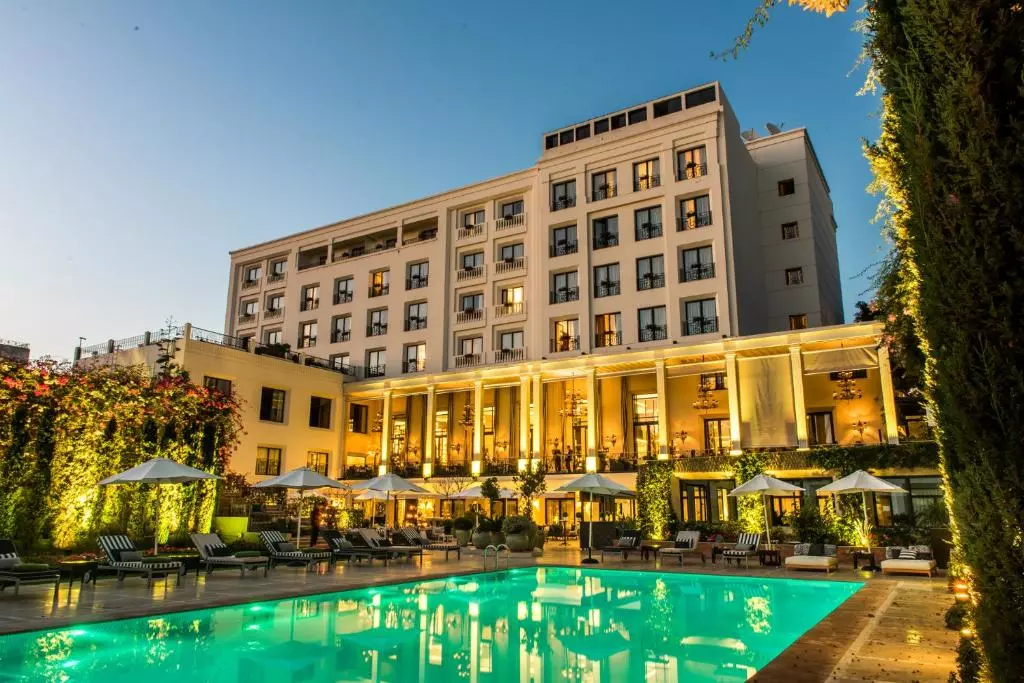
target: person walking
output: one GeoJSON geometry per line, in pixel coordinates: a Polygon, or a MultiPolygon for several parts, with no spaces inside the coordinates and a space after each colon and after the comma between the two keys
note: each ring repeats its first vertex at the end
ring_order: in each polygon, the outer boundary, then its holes
{"type": "Polygon", "coordinates": [[[311,513],[310,526],[311,531],[310,542],[310,547],[316,547],[319,537],[319,533],[321,525],[321,507],[318,503],[314,503],[311,513]]]}

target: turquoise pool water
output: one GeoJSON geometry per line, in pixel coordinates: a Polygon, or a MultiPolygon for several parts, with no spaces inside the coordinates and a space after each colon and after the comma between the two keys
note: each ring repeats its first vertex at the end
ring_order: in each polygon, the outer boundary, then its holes
{"type": "Polygon", "coordinates": [[[526,683],[553,681],[611,682],[624,681],[741,681],[749,677],[860,588],[856,583],[561,568],[524,568],[505,571],[87,625],[0,637],[0,681],[108,683],[220,682],[229,683],[335,683],[343,681],[526,683]]]}

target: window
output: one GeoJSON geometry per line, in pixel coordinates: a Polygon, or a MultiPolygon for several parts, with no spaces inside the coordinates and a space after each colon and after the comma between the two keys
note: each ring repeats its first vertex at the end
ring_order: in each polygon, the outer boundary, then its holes
{"type": "Polygon", "coordinates": [[[261,277],[262,271],[261,265],[254,265],[245,267],[243,279],[246,284],[251,284],[259,281],[261,277]]]}
{"type": "Polygon", "coordinates": [[[306,467],[324,476],[327,476],[328,462],[329,452],[321,451],[309,451],[307,455],[307,460],[306,467]]]}
{"type": "Polygon", "coordinates": [[[389,270],[382,270],[371,273],[370,278],[370,284],[369,297],[375,297],[385,295],[389,293],[389,270]]]}
{"type": "Polygon", "coordinates": [[[318,308],[319,300],[319,286],[316,284],[304,286],[301,291],[300,306],[300,310],[305,311],[314,310],[318,308]]]}
{"type": "Polygon", "coordinates": [[[412,263],[407,268],[407,277],[406,290],[416,289],[427,286],[429,270],[428,262],[412,263]]]}
{"type": "Polygon", "coordinates": [[[707,175],[706,146],[699,146],[681,151],[677,153],[677,160],[678,180],[683,180],[697,178],[707,175]]]}
{"type": "Polygon", "coordinates": [[[522,214],[522,206],[523,208],[522,200],[515,200],[517,201],[502,203],[502,218],[510,218],[522,214]]]}
{"type": "Polygon", "coordinates": [[[797,222],[790,222],[781,224],[782,235],[782,239],[785,240],[795,239],[799,237],[799,226],[797,222]]]}
{"type": "Polygon", "coordinates": [[[510,306],[520,304],[524,301],[524,287],[520,285],[503,288],[500,291],[500,296],[501,304],[505,306],[510,306]]]}
{"type": "Polygon", "coordinates": [[[715,299],[708,299],[685,302],[685,321],[683,335],[693,335],[717,332],[718,328],[717,312],[715,299]]]}
{"type": "Polygon", "coordinates": [[[592,174],[591,178],[592,188],[592,199],[595,201],[616,196],[616,189],[615,185],[616,175],[614,170],[611,170],[592,174]]]}
{"type": "Polygon", "coordinates": [[[578,271],[570,271],[553,275],[550,302],[553,304],[579,300],[578,277],[578,271]]]}
{"type": "Polygon", "coordinates": [[[599,249],[617,246],[619,242],[619,238],[617,220],[617,216],[609,216],[607,217],[594,219],[593,224],[593,230],[594,250],[599,249]]]}
{"type": "Polygon", "coordinates": [[[468,271],[482,267],[484,263],[484,251],[479,251],[477,252],[467,253],[462,255],[461,260],[462,269],[468,271]]]}
{"type": "Polygon", "coordinates": [[[626,126],[626,113],[619,113],[611,117],[611,129],[616,130],[622,128],[626,126]]]}
{"type": "Polygon", "coordinates": [[[620,286],[619,263],[611,263],[594,267],[594,297],[598,298],[620,294],[620,286]]]}
{"type": "Polygon", "coordinates": [[[460,310],[465,312],[481,310],[483,307],[483,294],[481,293],[463,294],[460,299],[460,310]]]}
{"type": "Polygon", "coordinates": [[[426,302],[420,302],[416,303],[412,303],[407,306],[406,317],[406,331],[422,329],[426,328],[427,324],[427,306],[426,302]]]}
{"type": "Polygon", "coordinates": [[[349,403],[349,431],[355,433],[365,434],[369,432],[368,425],[368,418],[369,410],[367,405],[356,403],[349,403]]]}
{"type": "Polygon", "coordinates": [[[523,348],[524,340],[524,333],[520,330],[503,332],[499,335],[499,348],[502,350],[509,350],[523,348]]]}
{"type": "Polygon", "coordinates": [[[368,323],[367,336],[378,336],[386,334],[388,329],[388,309],[377,309],[369,312],[368,317],[368,323]]]}
{"type": "Polygon", "coordinates": [[[710,201],[709,196],[705,195],[697,197],[680,200],[680,223],[678,230],[694,229],[711,225],[711,221],[710,201]]]}
{"type": "Polygon", "coordinates": [[[636,210],[634,215],[635,221],[635,239],[638,241],[659,237],[662,235],[661,214],[661,206],[655,206],[636,210]]]}
{"type": "Polygon", "coordinates": [[[638,258],[636,262],[637,286],[637,290],[647,290],[657,288],[664,287],[665,283],[664,272],[664,256],[659,254],[653,256],[638,258]]]}
{"type": "Polygon", "coordinates": [[[316,344],[318,323],[314,321],[310,322],[300,323],[298,346],[300,348],[313,348],[316,344]]]}
{"type": "Polygon", "coordinates": [[[351,315],[344,315],[342,316],[337,316],[332,319],[331,343],[350,341],[351,337],[351,315]]]}
{"type": "Polygon", "coordinates": [[[350,357],[350,353],[342,353],[340,354],[333,354],[329,357],[329,361],[332,367],[340,371],[345,374],[349,373],[351,369],[350,357]]]}
{"type": "Polygon", "coordinates": [[[386,352],[383,348],[367,351],[367,377],[379,377],[385,375],[386,365],[386,352]]]}
{"type": "Polygon", "coordinates": [[[628,124],[633,125],[647,120],[647,112],[646,107],[632,110],[628,113],[628,124]]]}
{"type": "Polygon", "coordinates": [[[663,306],[638,309],[639,342],[644,342],[658,340],[662,340],[667,339],[666,308],[663,306]]]}
{"type": "Polygon", "coordinates": [[[548,134],[545,139],[545,149],[552,149],[558,147],[558,134],[548,134]]]}
{"type": "Polygon", "coordinates": [[[563,131],[559,132],[559,143],[562,145],[568,144],[573,142],[574,138],[574,131],[571,129],[563,131]]]}
{"type": "Polygon", "coordinates": [[[286,394],[285,390],[263,387],[261,391],[260,416],[260,420],[280,423],[284,423],[285,398],[286,394]]]}
{"type": "Polygon", "coordinates": [[[500,248],[500,257],[501,261],[507,263],[523,257],[525,256],[524,245],[521,241],[517,243],[504,245],[500,248]]]}
{"type": "Polygon", "coordinates": [[[658,425],[658,402],[656,394],[637,394],[632,396],[632,402],[634,445],[634,450],[639,461],[643,461],[657,456],[659,452],[658,425]]]}
{"type": "Polygon", "coordinates": [[[687,282],[712,278],[715,274],[712,246],[703,246],[698,248],[687,249],[682,252],[682,266],[680,274],[680,282],[687,282]]]}
{"type": "Polygon", "coordinates": [[[282,310],[284,306],[284,294],[275,294],[267,297],[266,312],[273,312],[282,310]]]}
{"type": "Polygon", "coordinates": [[[704,389],[712,391],[719,390],[723,390],[727,389],[727,374],[724,372],[715,372],[711,373],[702,373],[699,380],[700,384],[704,389]]]}
{"type": "Polygon", "coordinates": [[[634,191],[640,191],[654,188],[660,186],[659,160],[655,158],[633,164],[633,177],[634,191]]]}
{"type": "Polygon", "coordinates": [[[609,118],[604,118],[594,122],[594,134],[597,135],[605,133],[609,131],[609,118]]]}
{"type": "Polygon", "coordinates": [[[576,226],[572,225],[552,229],[551,257],[576,253],[578,248],[576,226]]]}
{"type": "Polygon", "coordinates": [[[282,330],[278,328],[279,329],[269,329],[264,331],[264,343],[268,345],[281,344],[283,341],[283,337],[282,330]]]}
{"type": "Polygon", "coordinates": [[[579,349],[579,326],[578,319],[568,319],[555,321],[553,333],[553,337],[551,341],[551,353],[574,351],[579,349]]]}
{"type": "Polygon", "coordinates": [[[468,211],[463,214],[463,227],[472,227],[485,223],[485,213],[483,209],[478,209],[480,210],[468,211]]]}
{"type": "Polygon", "coordinates": [[[808,326],[808,319],[806,314],[794,314],[789,316],[789,330],[797,330],[806,329],[808,326]]]}
{"type": "Polygon", "coordinates": [[[731,432],[729,418],[711,418],[704,421],[705,449],[712,452],[724,453],[731,449],[731,432]]]}
{"type": "Polygon", "coordinates": [[[785,280],[787,286],[799,285],[803,284],[803,274],[802,267],[797,267],[795,268],[789,268],[785,270],[785,280]]]}
{"type": "Polygon", "coordinates": [[[258,311],[258,300],[251,300],[243,303],[243,316],[250,317],[255,316],[258,311]]]}
{"type": "Polygon", "coordinates": [[[328,398],[324,398],[316,396],[312,396],[310,400],[309,417],[309,426],[317,428],[329,429],[331,425],[331,414],[332,400],[328,398]]]}
{"type": "Polygon", "coordinates": [[[211,392],[218,393],[225,396],[230,396],[232,392],[232,382],[229,380],[221,378],[209,376],[204,376],[204,387],[211,392]]]}
{"type": "Polygon", "coordinates": [[[409,345],[405,347],[405,363],[403,369],[405,373],[421,372],[425,369],[426,353],[426,343],[418,343],[420,344],[409,345]]]}
{"type": "Polygon", "coordinates": [[[554,211],[576,206],[576,193],[575,180],[570,180],[557,183],[553,183],[551,187],[552,209],[554,211]]]}
{"type": "Polygon", "coordinates": [[[595,347],[606,347],[617,346],[621,344],[621,314],[617,312],[599,315],[595,316],[595,347]]]}
{"type": "Polygon", "coordinates": [[[276,476],[280,474],[282,455],[282,449],[273,447],[258,447],[255,468],[255,474],[262,476],[276,476]]]}
{"type": "Polygon", "coordinates": [[[682,110],[682,99],[679,95],[653,104],[653,117],[656,118],[680,111],[682,110]]]}
{"type": "Polygon", "coordinates": [[[835,444],[835,436],[833,418],[831,411],[822,411],[820,412],[807,412],[807,428],[808,442],[809,446],[835,444]]]}
{"type": "Polygon", "coordinates": [[[575,134],[576,142],[590,137],[590,124],[586,124],[581,126],[576,127],[575,134]]]}
{"type": "Polygon", "coordinates": [[[690,108],[715,101],[716,95],[715,86],[711,85],[685,94],[685,102],[686,108],[690,108]]]}
{"type": "Polygon", "coordinates": [[[787,179],[778,182],[778,195],[781,197],[795,194],[795,183],[794,179],[787,179]]]}
{"type": "Polygon", "coordinates": [[[459,347],[460,355],[465,356],[478,355],[483,353],[483,337],[478,336],[476,337],[464,338],[459,340],[459,347]]]}
{"type": "Polygon", "coordinates": [[[286,260],[281,259],[272,262],[270,268],[270,276],[273,278],[278,278],[284,275],[286,271],[287,264],[286,260]]]}

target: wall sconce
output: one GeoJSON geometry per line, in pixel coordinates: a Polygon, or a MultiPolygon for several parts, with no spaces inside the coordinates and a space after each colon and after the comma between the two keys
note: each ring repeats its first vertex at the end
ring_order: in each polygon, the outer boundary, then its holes
{"type": "Polygon", "coordinates": [[[477,478],[480,476],[482,463],[480,460],[473,460],[471,463],[471,474],[473,478],[477,478]]]}
{"type": "Polygon", "coordinates": [[[597,471],[597,457],[592,455],[585,458],[585,471],[588,473],[593,473],[597,471]]]}
{"type": "Polygon", "coordinates": [[[422,475],[424,479],[429,479],[432,475],[432,462],[427,462],[422,464],[422,475]]]}
{"type": "Polygon", "coordinates": [[[674,433],[674,437],[681,442],[685,442],[688,436],[688,431],[682,429],[674,433]]]}
{"type": "Polygon", "coordinates": [[[378,470],[378,476],[383,476],[388,473],[387,472],[387,465],[383,463],[379,465],[378,470]]]}
{"type": "Polygon", "coordinates": [[[863,420],[859,419],[852,423],[852,427],[858,433],[860,441],[863,441],[864,433],[869,424],[863,420]]]}

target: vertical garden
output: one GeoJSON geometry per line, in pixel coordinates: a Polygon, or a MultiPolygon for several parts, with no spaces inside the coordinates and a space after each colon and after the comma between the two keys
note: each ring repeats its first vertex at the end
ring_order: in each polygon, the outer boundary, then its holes
{"type": "MultiPolygon", "coordinates": [[[[97,486],[99,480],[155,457],[163,457],[216,474],[223,473],[241,432],[239,407],[235,399],[194,384],[186,373],[170,370],[154,378],[142,368],[102,367],[83,369],[47,361],[23,365],[0,360],[0,537],[13,537],[25,551],[48,541],[57,549],[94,548],[96,535],[107,532],[127,533],[136,537],[151,536],[156,494],[151,485],[97,486]]],[[[194,530],[207,530],[212,520],[216,493],[216,482],[202,482],[165,488],[161,497],[160,540],[194,530]]]]}

